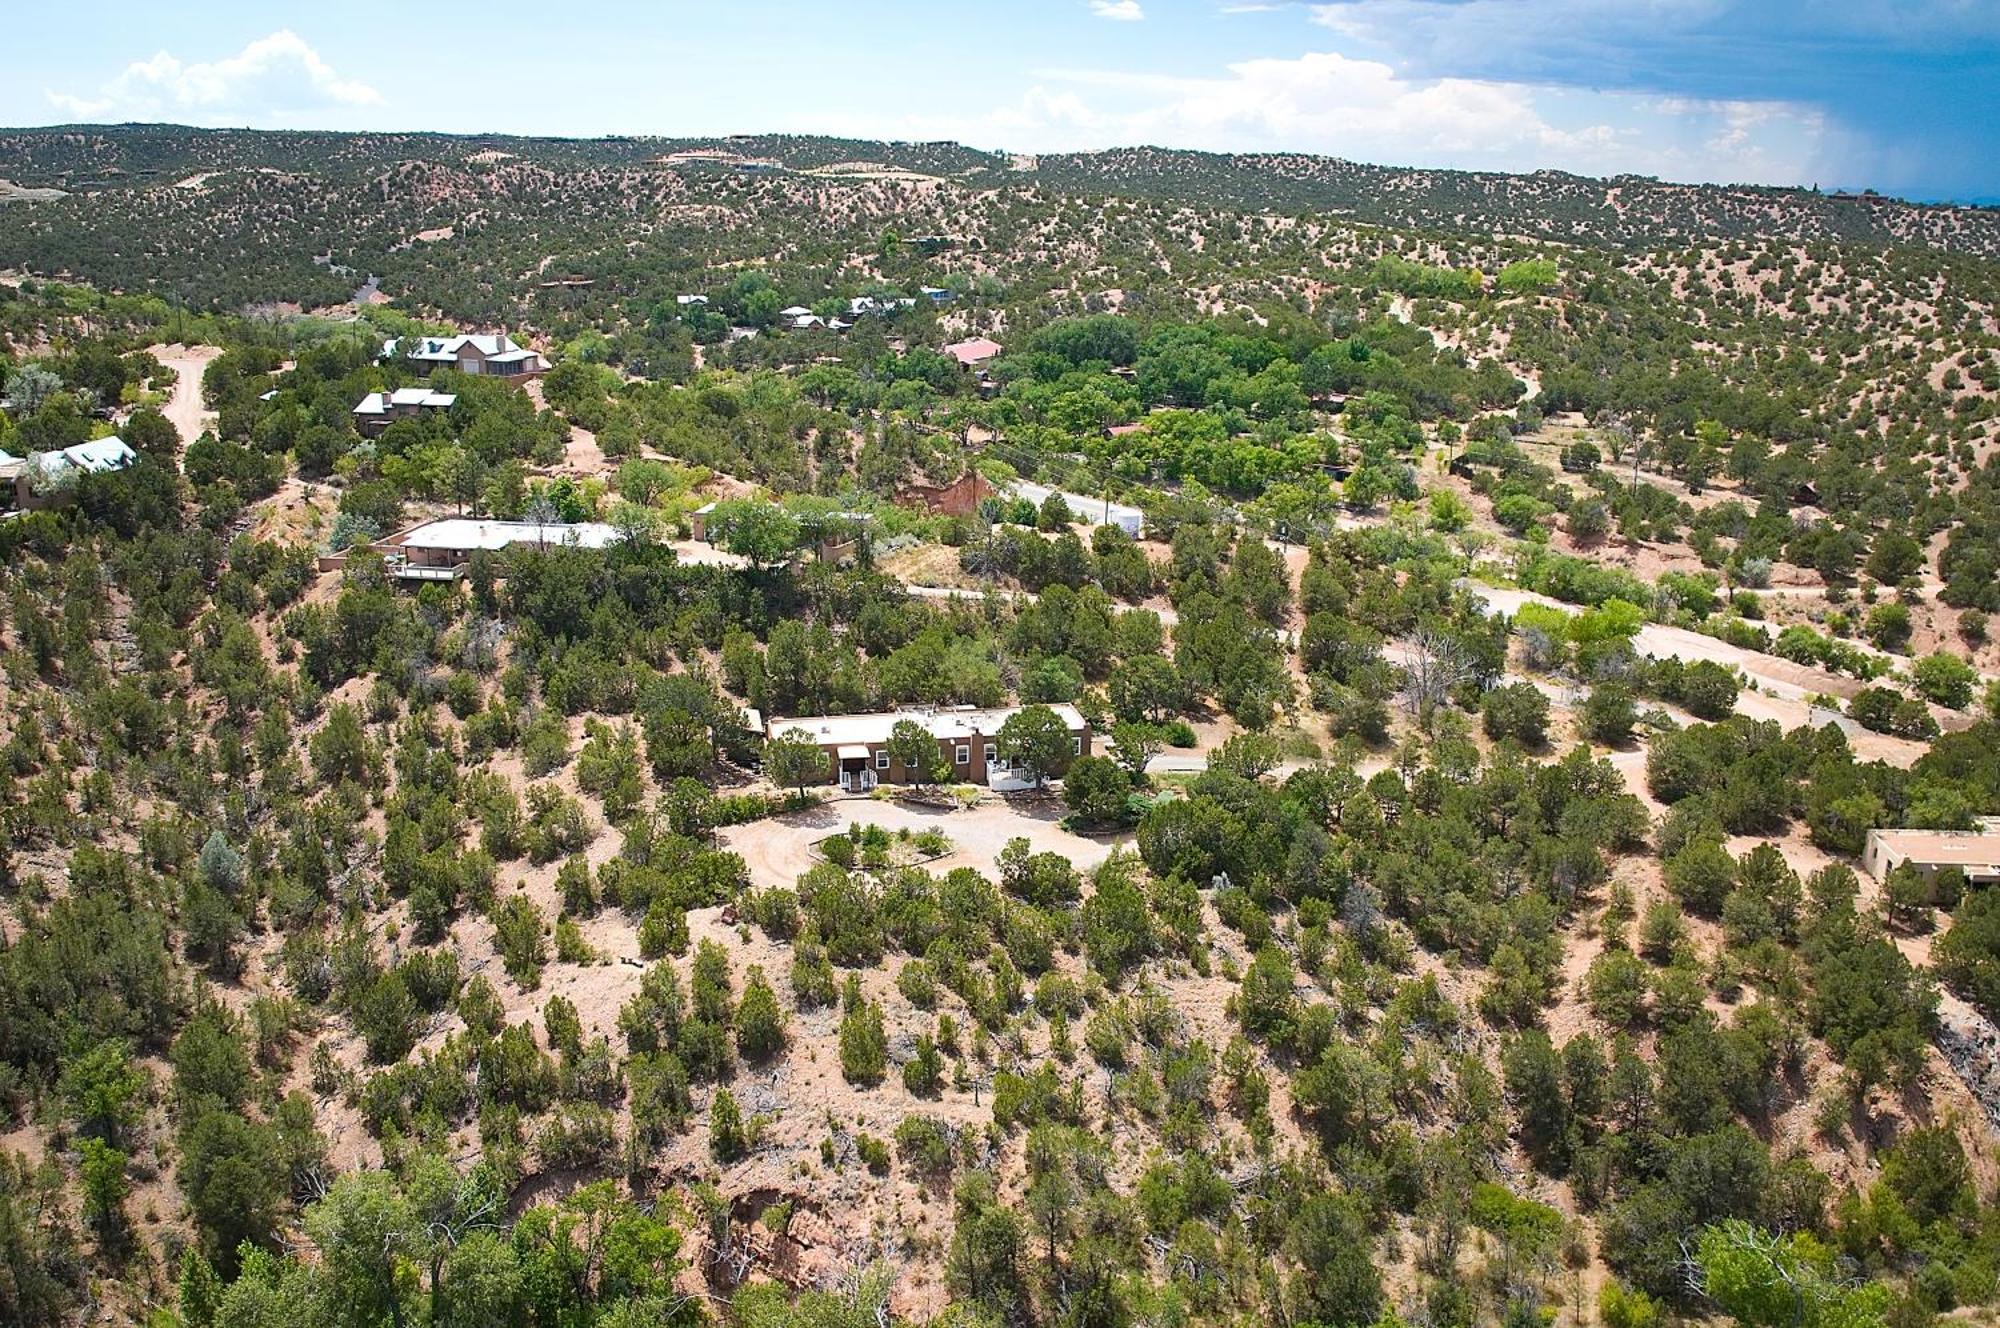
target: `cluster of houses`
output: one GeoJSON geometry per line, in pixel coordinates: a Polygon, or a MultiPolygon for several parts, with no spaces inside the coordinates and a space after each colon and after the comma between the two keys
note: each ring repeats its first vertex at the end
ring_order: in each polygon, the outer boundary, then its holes
{"type": "MultiPolygon", "coordinates": [[[[921,299],[936,305],[947,303],[953,298],[953,292],[945,288],[922,286],[918,297],[891,297],[861,296],[848,299],[845,316],[823,316],[802,305],[794,305],[779,311],[780,326],[797,331],[820,329],[841,332],[850,329],[862,318],[888,316],[901,310],[915,307],[921,299]]],[[[701,294],[681,294],[676,296],[676,304],[683,309],[709,306],[709,297],[701,294]]],[[[731,328],[731,338],[755,335],[755,328],[731,328]]]]}

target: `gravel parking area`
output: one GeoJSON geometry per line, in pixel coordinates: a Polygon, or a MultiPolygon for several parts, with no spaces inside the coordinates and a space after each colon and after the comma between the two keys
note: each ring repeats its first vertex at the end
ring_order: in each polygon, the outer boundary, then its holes
{"type": "Polygon", "coordinates": [[[1085,837],[1060,827],[1061,807],[1056,802],[1011,802],[991,795],[970,809],[956,810],[913,806],[893,801],[858,798],[830,799],[818,808],[721,830],[719,836],[724,846],[744,857],[754,883],[760,887],[791,885],[816,863],[811,845],[854,824],[876,824],[890,831],[939,829],[953,841],[954,852],[927,865],[936,875],[966,865],[993,877],[997,858],[1009,840],[1024,836],[1036,852],[1051,851],[1065,856],[1079,871],[1088,871],[1104,861],[1117,846],[1133,842],[1130,835],[1085,837]]]}

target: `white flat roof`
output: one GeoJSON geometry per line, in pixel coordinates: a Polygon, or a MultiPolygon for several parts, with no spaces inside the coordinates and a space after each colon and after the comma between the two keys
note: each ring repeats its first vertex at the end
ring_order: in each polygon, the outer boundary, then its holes
{"type": "Polygon", "coordinates": [[[395,543],[401,547],[464,550],[497,550],[519,543],[532,543],[600,549],[618,540],[621,536],[614,526],[603,522],[555,523],[546,524],[466,518],[446,518],[424,524],[409,531],[395,543]]]}
{"type": "MultiPolygon", "coordinates": [[[[1012,706],[986,709],[949,707],[846,715],[771,719],[766,735],[774,737],[793,729],[802,730],[823,747],[886,742],[897,722],[914,721],[940,740],[965,740],[976,736],[993,737],[1007,720],[1026,707],[1012,706]]],[[[1072,731],[1082,731],[1088,726],[1074,706],[1061,703],[1049,706],[1072,731]]]]}
{"type": "Polygon", "coordinates": [[[391,406],[403,406],[448,409],[455,404],[456,394],[435,392],[425,387],[407,387],[395,389],[386,395],[381,392],[370,392],[352,409],[354,414],[382,414],[391,406]]]}
{"type": "Polygon", "coordinates": [[[1909,829],[1880,829],[1871,832],[1892,855],[1929,866],[1955,865],[1986,875],[2000,874],[2000,831],[1989,829],[1970,831],[1940,831],[1909,829]]]}

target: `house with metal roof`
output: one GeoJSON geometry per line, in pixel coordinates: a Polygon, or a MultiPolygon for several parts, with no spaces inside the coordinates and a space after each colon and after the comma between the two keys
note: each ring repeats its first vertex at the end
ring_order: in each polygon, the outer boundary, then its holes
{"type": "Polygon", "coordinates": [[[988,338],[981,336],[949,344],[943,347],[942,353],[956,360],[963,366],[973,367],[1001,354],[1004,349],[1000,344],[988,338]]]}
{"type": "Polygon", "coordinates": [[[410,337],[385,340],[381,358],[388,360],[396,357],[399,345],[406,361],[425,371],[439,367],[452,368],[467,374],[497,377],[517,381],[545,373],[549,367],[547,360],[537,352],[521,347],[504,333],[490,334],[465,334],[447,337],[410,337]]]}
{"type": "Polygon", "coordinates": [[[603,522],[543,523],[459,517],[428,521],[384,538],[373,546],[384,553],[388,574],[403,581],[450,581],[462,574],[473,553],[480,551],[497,552],[519,545],[549,548],[603,549],[623,538],[618,528],[603,522]]]}
{"type": "Polygon", "coordinates": [[[1010,486],[1009,493],[1030,500],[1039,509],[1050,496],[1060,496],[1077,520],[1094,525],[1115,525],[1134,539],[1142,537],[1145,526],[1145,515],[1139,508],[1100,497],[1093,497],[1056,489],[1026,480],[1017,480],[1010,486]]]}
{"type": "Polygon", "coordinates": [[[104,473],[124,469],[137,461],[137,453],[119,437],[106,437],[20,458],[0,450],[0,494],[11,497],[13,508],[25,510],[48,506],[81,475],[104,473]]]}

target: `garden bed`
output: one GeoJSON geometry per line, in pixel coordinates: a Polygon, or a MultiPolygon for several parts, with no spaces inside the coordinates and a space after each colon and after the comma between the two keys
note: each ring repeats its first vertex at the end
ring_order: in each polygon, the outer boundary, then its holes
{"type": "Polygon", "coordinates": [[[949,837],[936,828],[888,830],[878,825],[854,823],[845,831],[815,841],[811,847],[815,857],[848,870],[883,871],[921,865],[949,855],[956,849],[949,837]]]}

